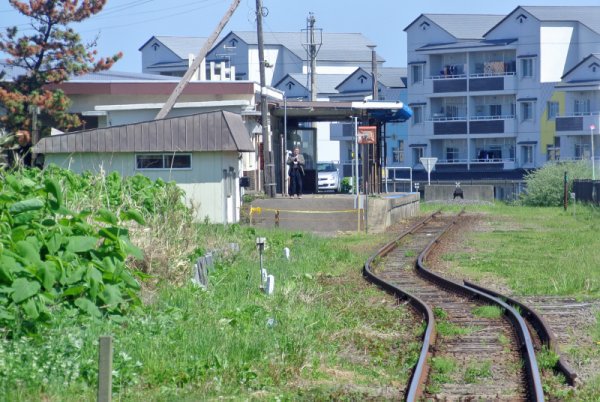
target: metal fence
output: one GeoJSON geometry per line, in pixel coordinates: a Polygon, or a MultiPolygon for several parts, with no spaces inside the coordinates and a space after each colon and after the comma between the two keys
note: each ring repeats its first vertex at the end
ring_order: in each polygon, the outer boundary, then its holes
{"type": "Polygon", "coordinates": [[[595,181],[588,179],[584,180],[573,180],[573,191],[575,195],[577,201],[599,205],[600,203],[600,180],[595,181]]]}

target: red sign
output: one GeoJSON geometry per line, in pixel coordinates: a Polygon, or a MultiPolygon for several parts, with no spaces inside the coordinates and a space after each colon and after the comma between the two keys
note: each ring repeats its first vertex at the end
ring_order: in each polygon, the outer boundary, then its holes
{"type": "Polygon", "coordinates": [[[377,135],[376,137],[377,130],[377,126],[358,126],[358,144],[376,144],[377,135]]]}

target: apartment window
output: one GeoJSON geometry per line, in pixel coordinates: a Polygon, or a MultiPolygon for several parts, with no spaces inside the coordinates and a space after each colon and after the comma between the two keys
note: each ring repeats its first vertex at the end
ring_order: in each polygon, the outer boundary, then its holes
{"type": "Polygon", "coordinates": [[[448,162],[453,162],[458,160],[459,158],[459,148],[455,147],[447,147],[446,150],[446,158],[448,162]]]}
{"type": "Polygon", "coordinates": [[[418,64],[416,65],[412,65],[411,68],[411,73],[412,79],[411,83],[413,84],[422,83],[423,79],[423,66],[422,64],[418,64]]]}
{"type": "Polygon", "coordinates": [[[415,106],[411,109],[413,110],[413,114],[412,119],[413,125],[423,123],[423,108],[420,106],[415,106]]]}
{"type": "Polygon", "coordinates": [[[533,102],[522,102],[521,105],[521,121],[529,121],[533,120],[534,116],[533,115],[533,102]]]}
{"type": "Polygon", "coordinates": [[[404,140],[399,140],[396,147],[392,147],[392,159],[394,163],[400,163],[404,162],[404,140]]]}
{"type": "Polygon", "coordinates": [[[591,112],[591,103],[590,99],[586,99],[584,100],[575,100],[574,103],[574,114],[577,115],[589,115],[591,112]]]}
{"type": "Polygon", "coordinates": [[[166,170],[174,169],[191,169],[191,154],[138,154],[136,157],[136,170],[159,169],[168,169],[166,170]]]}
{"type": "Polygon", "coordinates": [[[522,147],[522,164],[524,165],[528,165],[533,164],[533,145],[526,145],[522,147]]]}
{"type": "Polygon", "coordinates": [[[575,143],[575,158],[578,159],[589,159],[591,154],[590,149],[590,145],[588,144],[577,143],[576,145],[575,143]]]}
{"type": "Polygon", "coordinates": [[[524,79],[524,77],[529,77],[529,78],[533,77],[533,59],[531,58],[522,58],[521,61],[521,75],[524,79]]]}
{"type": "Polygon", "coordinates": [[[492,105],[494,104],[490,105],[490,116],[497,117],[498,117],[502,115],[502,106],[500,105],[492,105]]]}
{"type": "Polygon", "coordinates": [[[416,147],[412,149],[413,157],[413,165],[415,165],[421,163],[420,160],[424,155],[424,148],[422,147],[416,147]]]}
{"type": "Polygon", "coordinates": [[[559,112],[559,103],[554,101],[549,101],[547,104],[547,115],[548,120],[550,120],[554,119],[558,116],[559,112]]]}

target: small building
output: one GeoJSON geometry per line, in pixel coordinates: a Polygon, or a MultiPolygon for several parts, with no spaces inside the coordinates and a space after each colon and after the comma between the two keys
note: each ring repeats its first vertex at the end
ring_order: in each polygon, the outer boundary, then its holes
{"type": "Polygon", "coordinates": [[[79,173],[84,171],[101,172],[118,172],[124,176],[142,174],[154,180],[160,178],[166,181],[174,181],[185,191],[185,203],[192,206],[197,220],[207,219],[214,223],[234,223],[239,221],[241,201],[239,181],[242,160],[241,153],[255,151],[248,132],[240,115],[225,111],[216,111],[185,116],[55,135],[41,139],[35,147],[35,152],[45,155],[46,164],[52,163],[79,173]]]}

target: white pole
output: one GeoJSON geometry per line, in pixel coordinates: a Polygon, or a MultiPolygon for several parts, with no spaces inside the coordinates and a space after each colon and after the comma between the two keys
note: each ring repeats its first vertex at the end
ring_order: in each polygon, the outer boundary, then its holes
{"type": "Polygon", "coordinates": [[[595,127],[593,124],[591,125],[590,126],[591,148],[591,152],[592,172],[592,179],[595,180],[595,167],[594,148],[594,144],[593,135],[594,135],[593,131],[595,127]]]}
{"type": "Polygon", "coordinates": [[[358,155],[358,133],[357,118],[358,117],[354,116],[354,137],[355,141],[354,146],[354,164],[355,172],[354,191],[357,198],[358,196],[359,182],[358,184],[359,179],[358,174],[359,176],[358,155]]]}

